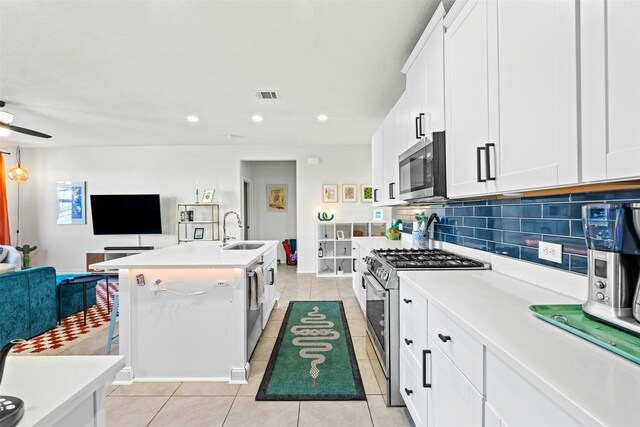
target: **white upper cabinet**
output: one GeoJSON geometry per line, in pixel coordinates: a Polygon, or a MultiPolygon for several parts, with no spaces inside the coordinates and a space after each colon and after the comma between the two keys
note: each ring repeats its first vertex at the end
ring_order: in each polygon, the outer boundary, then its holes
{"type": "Polygon", "coordinates": [[[443,25],[444,7],[440,4],[401,71],[406,74],[406,85],[408,120],[407,149],[434,131],[444,131],[444,29],[443,25]]]}
{"type": "Polygon", "coordinates": [[[372,138],[372,176],[373,198],[373,206],[382,206],[384,196],[382,191],[384,184],[384,180],[383,159],[384,155],[383,151],[382,124],[374,134],[372,138]]]}
{"type": "Polygon", "coordinates": [[[581,96],[582,118],[582,177],[585,182],[603,180],[637,178],[640,174],[640,2],[633,0],[593,0],[581,2],[581,96]]]}
{"type": "Polygon", "coordinates": [[[471,0],[455,4],[445,22],[445,66],[448,197],[460,197],[564,185],[578,182],[577,69],[576,15],[574,2],[562,0],[524,0],[515,2],[490,0],[471,0]]]}
{"type": "Polygon", "coordinates": [[[576,3],[568,0],[520,0],[516,1],[488,1],[489,31],[489,78],[497,81],[490,94],[490,128],[497,127],[497,135],[490,129],[490,142],[495,142],[498,147],[497,184],[500,192],[572,184],[578,183],[578,103],[577,80],[576,3]],[[494,98],[498,105],[494,115],[492,104],[494,98]],[[493,20],[497,13],[497,25],[493,20]]]}
{"type": "Polygon", "coordinates": [[[487,2],[483,0],[469,0],[445,32],[446,155],[447,193],[449,197],[467,196],[487,193],[495,190],[494,181],[487,181],[486,166],[486,145],[489,141],[489,108],[488,65],[489,57],[487,35],[488,31],[487,12],[487,2]]]}
{"type": "Polygon", "coordinates": [[[382,195],[383,204],[387,206],[395,205],[401,203],[398,196],[399,180],[399,166],[397,152],[397,141],[398,135],[396,127],[396,112],[393,108],[384,120],[382,126],[383,150],[383,161],[384,165],[383,182],[382,195]]]}

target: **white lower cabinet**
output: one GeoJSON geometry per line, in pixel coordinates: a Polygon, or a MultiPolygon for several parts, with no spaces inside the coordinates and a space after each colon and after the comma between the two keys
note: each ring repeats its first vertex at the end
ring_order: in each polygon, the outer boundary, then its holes
{"type": "Polygon", "coordinates": [[[363,282],[363,273],[366,268],[362,259],[363,257],[363,253],[367,251],[353,241],[352,254],[354,256],[353,263],[352,288],[355,296],[364,314],[366,307],[366,289],[363,282]]]}
{"type": "Polygon", "coordinates": [[[439,348],[430,337],[427,344],[431,351],[431,375],[428,380],[431,386],[428,392],[428,425],[440,427],[481,427],[483,423],[483,404],[484,400],[482,395],[443,352],[439,348]]]}
{"type": "Polygon", "coordinates": [[[549,398],[491,352],[487,350],[486,377],[486,406],[491,409],[486,414],[485,427],[503,426],[536,427],[542,426],[551,427],[567,427],[580,426],[581,424],[549,398]]]}

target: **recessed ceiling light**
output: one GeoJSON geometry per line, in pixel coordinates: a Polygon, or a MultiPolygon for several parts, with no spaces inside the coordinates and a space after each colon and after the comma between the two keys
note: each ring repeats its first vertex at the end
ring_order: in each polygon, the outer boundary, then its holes
{"type": "Polygon", "coordinates": [[[199,117],[198,117],[194,115],[188,115],[186,119],[190,122],[194,123],[199,122],[199,117]]]}
{"type": "Polygon", "coordinates": [[[320,121],[326,121],[328,120],[328,116],[324,114],[322,114],[317,117],[317,119],[320,121]]]}
{"type": "Polygon", "coordinates": [[[259,115],[253,115],[252,118],[252,120],[256,122],[260,122],[263,121],[263,117],[259,115]]]}

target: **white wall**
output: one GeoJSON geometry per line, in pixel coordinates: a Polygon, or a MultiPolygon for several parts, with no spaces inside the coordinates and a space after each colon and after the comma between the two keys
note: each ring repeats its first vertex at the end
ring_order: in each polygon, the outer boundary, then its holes
{"type": "MultiPolygon", "coordinates": [[[[253,215],[254,238],[258,240],[276,240],[281,241],[288,238],[296,238],[296,214],[297,210],[296,183],[296,161],[260,161],[258,162],[242,162],[241,171],[246,173],[245,177],[253,180],[253,215]],[[267,185],[283,185],[287,185],[287,210],[282,212],[267,211],[267,185]]],[[[278,247],[278,258],[282,263],[286,261],[285,251],[280,243],[278,247]]]]}
{"type": "MultiPolygon", "coordinates": [[[[315,261],[315,236],[316,206],[322,206],[322,184],[371,184],[371,152],[370,145],[337,146],[253,146],[238,144],[223,146],[61,148],[23,149],[23,165],[31,171],[31,180],[22,187],[22,242],[40,246],[32,258],[33,265],[52,265],[60,271],[85,271],[85,252],[101,249],[105,246],[138,244],[136,236],[94,236],[92,232],[90,209],[87,205],[88,216],[86,225],[56,225],[56,181],[87,181],[87,194],[142,193],[160,193],[163,213],[163,235],[142,235],[142,245],[168,246],[176,243],[176,203],[193,201],[196,177],[201,188],[216,188],[216,202],[222,204],[222,211],[240,210],[240,165],[242,160],[296,160],[297,233],[300,271],[313,272],[315,261]],[[307,164],[307,157],[320,157],[320,164],[307,164]]],[[[372,204],[358,203],[338,203],[325,206],[336,209],[336,220],[359,220],[372,218],[372,204]]],[[[239,237],[240,231],[230,223],[230,234],[239,237]]]]}

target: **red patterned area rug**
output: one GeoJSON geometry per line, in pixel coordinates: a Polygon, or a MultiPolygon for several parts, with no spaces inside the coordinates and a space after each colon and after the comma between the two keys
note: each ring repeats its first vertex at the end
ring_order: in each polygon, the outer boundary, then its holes
{"type": "MultiPolygon", "coordinates": [[[[81,341],[81,338],[88,338],[87,334],[92,334],[108,326],[111,316],[107,309],[107,296],[104,281],[100,281],[96,286],[96,305],[88,309],[87,314],[87,324],[84,326],[84,319],[83,310],[62,320],[62,324],[48,331],[29,340],[25,344],[14,347],[11,354],[35,354],[70,346],[69,343],[73,341],[81,341]]],[[[111,305],[113,299],[113,294],[118,291],[118,283],[109,281],[109,300],[111,305]]]]}

